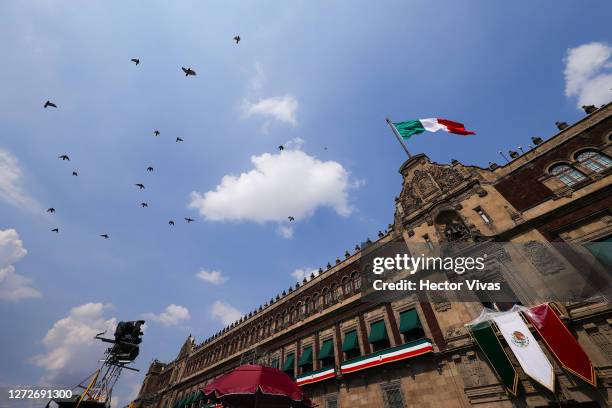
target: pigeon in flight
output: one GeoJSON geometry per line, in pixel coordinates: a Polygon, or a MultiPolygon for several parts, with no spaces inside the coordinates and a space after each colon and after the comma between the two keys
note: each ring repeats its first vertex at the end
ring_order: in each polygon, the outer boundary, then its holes
{"type": "Polygon", "coordinates": [[[99,236],[105,239],[109,239],[109,235],[107,234],[102,234],[99,236]]]}
{"type": "Polygon", "coordinates": [[[148,204],[145,202],[143,202],[140,204],[142,208],[144,208],[148,207],[148,204]]]}
{"type": "Polygon", "coordinates": [[[47,209],[47,212],[52,214],[55,213],[56,209],[55,211],[55,208],[51,207],[52,208],[47,209]]]}
{"type": "Polygon", "coordinates": [[[183,142],[184,140],[182,138],[178,137],[176,139],[177,144],[179,142],[183,142]]]}
{"type": "Polygon", "coordinates": [[[75,171],[73,171],[72,174],[72,176],[78,176],[78,173],[75,171]]]}
{"type": "Polygon", "coordinates": [[[233,39],[236,43],[237,44],[239,43],[241,39],[239,35],[238,35],[234,37],[233,38],[233,39]]]}
{"type": "Polygon", "coordinates": [[[44,105],[44,108],[53,107],[53,108],[57,108],[57,105],[52,102],[48,100],[47,100],[44,105]]]}
{"type": "Polygon", "coordinates": [[[292,222],[296,219],[292,216],[289,216],[288,219],[291,223],[292,222]]]}
{"type": "Polygon", "coordinates": [[[186,217],[187,218],[184,218],[187,223],[190,223],[194,221],[194,219],[186,217]]]}
{"type": "Polygon", "coordinates": [[[174,226],[175,224],[176,223],[172,220],[171,220],[167,223],[171,226],[174,226]]]}
{"type": "Polygon", "coordinates": [[[70,161],[70,160],[69,156],[64,154],[65,155],[62,155],[58,156],[58,158],[64,161],[70,161]]]}
{"type": "Polygon", "coordinates": [[[155,136],[159,136],[160,135],[160,131],[158,130],[154,130],[154,134],[155,136]]]}
{"type": "Polygon", "coordinates": [[[284,150],[284,146],[283,145],[279,145],[278,147],[279,151],[283,151],[284,150]]]}
{"type": "Polygon", "coordinates": [[[190,68],[186,68],[182,67],[182,70],[185,74],[185,76],[195,76],[197,75],[195,71],[194,70],[190,68]]]}
{"type": "Polygon", "coordinates": [[[145,189],[145,186],[141,183],[136,183],[135,186],[137,186],[140,190],[145,189]]]}
{"type": "Polygon", "coordinates": [[[52,232],[59,233],[59,228],[55,228],[51,230],[52,232]]]}
{"type": "Polygon", "coordinates": [[[138,58],[133,58],[130,60],[136,64],[134,65],[139,65],[140,61],[138,58]]]}
{"type": "Polygon", "coordinates": [[[149,166],[148,168],[147,166],[147,171],[150,172],[151,172],[155,169],[153,167],[149,166]]]}

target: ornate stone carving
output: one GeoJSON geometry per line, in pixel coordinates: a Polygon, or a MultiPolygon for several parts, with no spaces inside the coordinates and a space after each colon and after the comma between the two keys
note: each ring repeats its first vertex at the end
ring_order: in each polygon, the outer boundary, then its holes
{"type": "Polygon", "coordinates": [[[532,240],[526,243],[524,247],[526,254],[530,261],[536,268],[539,273],[545,276],[555,274],[563,270],[564,266],[551,252],[544,243],[532,240]]]}
{"type": "Polygon", "coordinates": [[[432,175],[436,182],[440,185],[443,190],[449,190],[453,188],[462,181],[464,178],[459,171],[453,168],[449,167],[433,167],[432,171],[432,175]]]}
{"type": "Polygon", "coordinates": [[[406,185],[403,190],[400,197],[400,201],[403,211],[403,215],[411,213],[418,209],[422,203],[422,199],[415,194],[412,186],[406,185]]]}
{"type": "Polygon", "coordinates": [[[429,174],[429,173],[420,170],[416,170],[412,179],[412,184],[417,192],[423,199],[439,191],[438,187],[436,185],[429,174]]]}

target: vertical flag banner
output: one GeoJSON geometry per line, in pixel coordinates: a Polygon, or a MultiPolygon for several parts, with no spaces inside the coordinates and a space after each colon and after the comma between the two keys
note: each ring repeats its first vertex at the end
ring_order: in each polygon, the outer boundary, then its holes
{"type": "Polygon", "coordinates": [[[554,393],[554,374],[552,365],[542,350],[522,319],[518,311],[495,317],[493,319],[526,374],[554,393]]]}
{"type": "Polygon", "coordinates": [[[596,378],[594,369],[589,358],[583,349],[552,308],[548,304],[543,304],[524,311],[525,314],[547,346],[564,368],[594,386],[596,385],[596,378]]]}
{"type": "Polygon", "coordinates": [[[508,391],[513,395],[517,396],[518,375],[514,367],[510,361],[492,326],[490,321],[486,321],[468,327],[469,332],[489,361],[494,370],[508,391]]]}

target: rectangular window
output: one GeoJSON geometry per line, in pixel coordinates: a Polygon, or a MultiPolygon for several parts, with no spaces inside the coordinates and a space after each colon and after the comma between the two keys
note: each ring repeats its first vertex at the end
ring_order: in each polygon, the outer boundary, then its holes
{"type": "Polygon", "coordinates": [[[350,359],[355,358],[361,356],[360,351],[358,339],[357,332],[356,330],[352,330],[344,333],[344,340],[342,344],[342,350],[345,354],[346,359],[350,359]]]}
{"type": "Polygon", "coordinates": [[[307,373],[312,371],[313,369],[313,363],[312,356],[313,358],[312,346],[306,346],[302,351],[299,362],[298,363],[298,367],[301,367],[302,373],[307,373]]]}
{"type": "Polygon", "coordinates": [[[491,224],[492,222],[492,220],[484,210],[479,206],[479,207],[474,208],[474,210],[486,224],[491,224]]]}
{"type": "Polygon", "coordinates": [[[286,357],[283,366],[282,371],[292,377],[294,376],[294,370],[295,354],[293,353],[289,353],[286,357]]]}
{"type": "Polygon", "coordinates": [[[399,329],[400,333],[404,336],[404,341],[407,342],[413,341],[424,337],[424,332],[416,309],[410,309],[400,313],[400,325],[399,329]]]}
{"type": "Polygon", "coordinates": [[[326,339],[322,344],[322,346],[317,357],[321,362],[321,367],[325,368],[328,367],[333,367],[335,364],[334,354],[333,341],[332,339],[326,339]]]}
{"type": "Polygon", "coordinates": [[[399,381],[395,381],[385,384],[381,385],[381,389],[385,408],[405,408],[404,397],[401,388],[401,384],[399,381]]]}
{"type": "Polygon", "coordinates": [[[330,395],[332,396],[327,396],[326,399],[325,408],[337,408],[339,407],[338,402],[338,396],[336,395],[330,395]]]}
{"type": "Polygon", "coordinates": [[[371,323],[370,330],[370,334],[368,338],[369,343],[373,344],[374,351],[382,350],[388,348],[390,344],[388,337],[384,320],[380,320],[375,322],[371,323]]]}

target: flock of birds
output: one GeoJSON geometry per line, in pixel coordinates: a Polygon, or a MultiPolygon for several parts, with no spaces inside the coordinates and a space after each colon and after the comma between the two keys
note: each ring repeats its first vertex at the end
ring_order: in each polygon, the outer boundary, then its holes
{"type": "MultiPolygon", "coordinates": [[[[195,70],[189,67],[180,67],[185,75],[186,76],[196,76],[197,74],[195,70]]],[[[58,108],[57,104],[47,99],[43,106],[45,108],[58,108]]],[[[70,157],[66,154],[62,154],[57,157],[63,161],[70,161],[70,157]]],[[[140,190],[144,190],[146,186],[142,183],[135,183],[135,186],[140,190]]],[[[137,67],[140,63],[140,58],[132,58],[131,60],[137,67]]],[[[237,44],[242,40],[239,35],[233,37],[233,41],[237,44]]],[[[54,214],[57,210],[53,207],[47,208],[47,213],[54,214]]],[[[187,224],[189,224],[195,221],[193,218],[186,217],[184,219],[187,224]]],[[[104,233],[99,235],[102,239],[109,239],[110,237],[108,233],[104,233]]],[[[156,129],[152,132],[156,138],[162,133],[156,129]]],[[[52,228],[50,232],[58,233],[60,232],[59,227],[52,228]]],[[[141,202],[140,205],[143,208],[148,208],[148,202],[141,202]]],[[[155,167],[149,166],[146,168],[147,172],[153,172],[155,167]]],[[[181,137],[176,137],[176,143],[185,142],[181,137]]],[[[175,221],[171,219],[167,222],[171,226],[175,226],[175,221]]],[[[292,216],[288,217],[289,222],[293,222],[296,219],[292,216]]],[[[78,176],[78,172],[75,170],[72,171],[72,176],[78,176]]],[[[281,145],[278,147],[279,151],[283,151],[285,146],[281,145]]]]}

